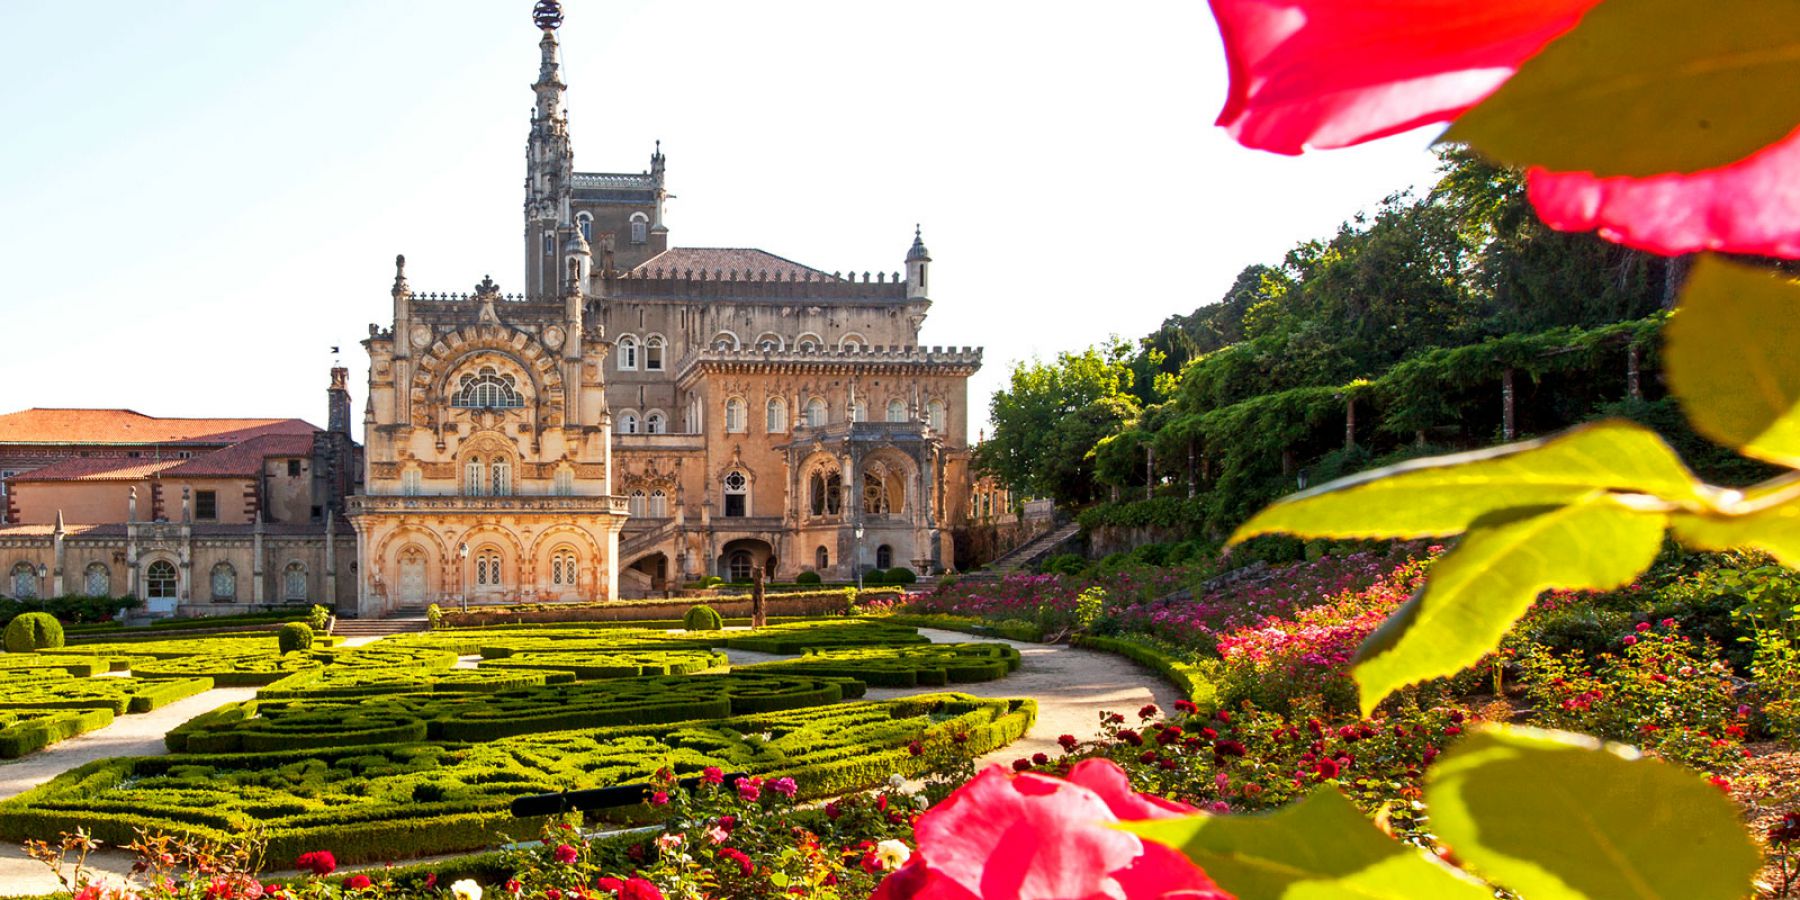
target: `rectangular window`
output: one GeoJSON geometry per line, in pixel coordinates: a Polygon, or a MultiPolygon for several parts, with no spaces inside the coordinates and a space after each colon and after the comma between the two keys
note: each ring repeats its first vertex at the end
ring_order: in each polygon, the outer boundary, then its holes
{"type": "Polygon", "coordinates": [[[218,519],[217,500],[216,491],[204,490],[195,492],[195,519],[203,521],[212,521],[218,519]]]}
{"type": "Polygon", "coordinates": [[[728,517],[746,517],[746,494],[726,494],[724,498],[724,515],[728,517]]]}
{"type": "Polygon", "coordinates": [[[301,473],[301,462],[297,459],[290,459],[287,464],[287,471],[288,477],[293,478],[300,477],[301,473]]]}

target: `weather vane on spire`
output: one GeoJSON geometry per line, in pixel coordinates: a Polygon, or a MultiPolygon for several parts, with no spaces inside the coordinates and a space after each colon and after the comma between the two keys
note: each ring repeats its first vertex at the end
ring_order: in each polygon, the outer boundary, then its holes
{"type": "Polygon", "coordinates": [[[547,31],[556,29],[562,24],[563,18],[562,10],[558,0],[537,0],[532,15],[535,24],[541,29],[547,31]]]}

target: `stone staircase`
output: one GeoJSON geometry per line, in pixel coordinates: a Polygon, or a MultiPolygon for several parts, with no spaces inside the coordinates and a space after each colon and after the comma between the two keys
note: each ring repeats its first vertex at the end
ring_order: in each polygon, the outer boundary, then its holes
{"type": "Polygon", "coordinates": [[[671,520],[656,528],[643,532],[627,536],[623,536],[619,544],[618,559],[622,562],[628,562],[633,557],[656,546],[675,532],[675,522],[671,520]]]}
{"type": "Polygon", "coordinates": [[[1047,557],[1078,536],[1081,527],[1076,523],[1068,523],[1038,536],[998,557],[981,570],[972,573],[967,577],[1000,579],[1025,569],[1047,557]]]}
{"type": "Polygon", "coordinates": [[[429,629],[429,621],[423,608],[399,608],[386,617],[367,619],[338,619],[333,626],[332,634],[341,637],[383,637],[399,634],[425,631],[429,629]]]}

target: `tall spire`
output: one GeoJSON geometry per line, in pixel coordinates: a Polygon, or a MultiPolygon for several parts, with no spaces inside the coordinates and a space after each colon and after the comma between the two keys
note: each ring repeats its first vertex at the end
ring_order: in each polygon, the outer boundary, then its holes
{"type": "Polygon", "coordinates": [[[559,49],[555,34],[563,19],[561,8],[557,0],[539,0],[533,10],[533,22],[544,32],[540,42],[541,60],[538,81],[532,86],[537,96],[535,115],[537,119],[552,119],[560,117],[562,112],[562,93],[567,87],[560,80],[559,49]]]}
{"type": "Polygon", "coordinates": [[[540,73],[532,88],[536,97],[527,149],[527,172],[525,206],[525,267],[527,296],[556,297],[563,275],[561,246],[567,231],[574,227],[571,206],[573,191],[573,155],[563,97],[566,86],[560,79],[559,51],[556,32],[564,18],[558,0],[537,0],[532,19],[542,32],[540,73]]]}

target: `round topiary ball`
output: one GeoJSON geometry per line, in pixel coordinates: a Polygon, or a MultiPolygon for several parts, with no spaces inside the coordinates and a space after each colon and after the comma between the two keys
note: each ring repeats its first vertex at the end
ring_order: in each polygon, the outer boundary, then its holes
{"type": "Polygon", "coordinates": [[[918,577],[914,571],[906,567],[895,567],[887,571],[885,580],[888,584],[897,585],[910,585],[917,583],[918,577]]]}
{"type": "Polygon", "coordinates": [[[800,584],[814,585],[822,583],[822,579],[818,572],[814,571],[802,571],[795,576],[795,583],[800,584]]]}
{"type": "Polygon", "coordinates": [[[15,617],[4,629],[3,641],[6,651],[14,653],[28,653],[41,649],[64,647],[64,631],[60,622],[53,616],[40,612],[28,612],[15,617]]]}
{"type": "Polygon", "coordinates": [[[720,614],[709,606],[702,604],[691,607],[684,616],[684,627],[689,631],[717,631],[723,629],[723,620],[720,614]]]}
{"type": "Polygon", "coordinates": [[[282,626],[278,632],[278,643],[281,653],[288,653],[306,650],[312,647],[314,640],[314,631],[306,622],[290,622],[282,626]]]}
{"type": "Polygon", "coordinates": [[[886,571],[878,568],[873,568],[866,571],[863,576],[863,583],[866,585],[876,585],[884,583],[887,579],[887,575],[886,571]]]}

